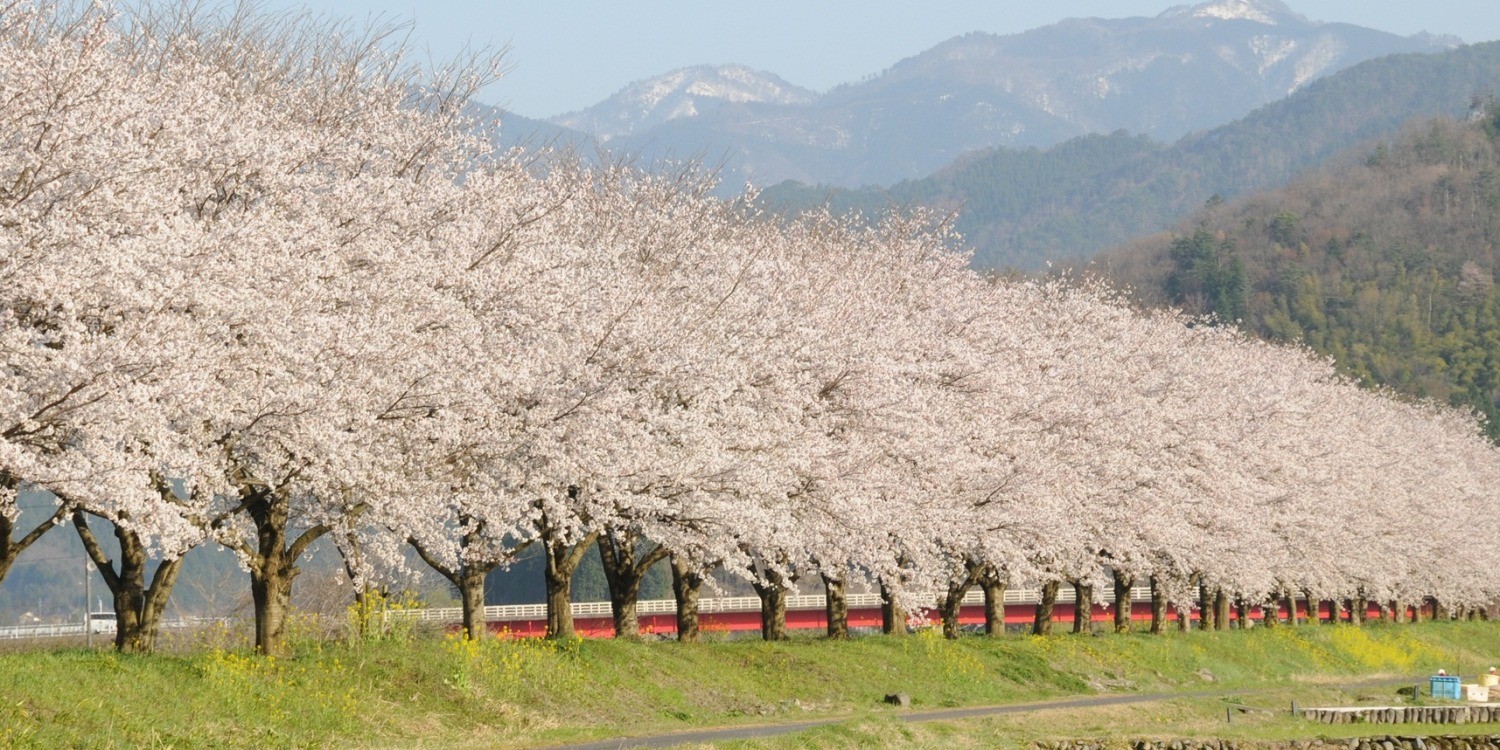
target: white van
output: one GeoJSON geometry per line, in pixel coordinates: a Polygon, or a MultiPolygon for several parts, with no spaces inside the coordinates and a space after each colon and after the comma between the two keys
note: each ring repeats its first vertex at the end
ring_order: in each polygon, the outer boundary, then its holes
{"type": "Polygon", "coordinates": [[[89,613],[88,618],[88,625],[90,632],[98,634],[115,634],[117,629],[116,613],[112,611],[94,611],[89,613]]]}

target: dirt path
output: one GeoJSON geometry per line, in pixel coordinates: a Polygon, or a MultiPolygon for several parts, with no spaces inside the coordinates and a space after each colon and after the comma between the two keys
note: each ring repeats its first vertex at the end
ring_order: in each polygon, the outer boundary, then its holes
{"type": "MultiPolygon", "coordinates": [[[[1239,696],[1284,689],[1286,686],[1233,690],[1212,690],[1083,696],[1013,704],[910,711],[872,716],[888,716],[907,722],[948,721],[1050,710],[1088,708],[1178,700],[1239,696]]],[[[686,744],[694,744],[775,737],[817,727],[840,723],[857,717],[853,714],[826,718],[778,724],[695,730],[669,734],[634,737],[625,737],[579,744],[552,746],[547,750],[626,750],[632,748],[665,748],[686,744]]],[[[1411,678],[1384,678],[1338,685],[1342,688],[1353,688],[1411,684],[1411,678]]]]}

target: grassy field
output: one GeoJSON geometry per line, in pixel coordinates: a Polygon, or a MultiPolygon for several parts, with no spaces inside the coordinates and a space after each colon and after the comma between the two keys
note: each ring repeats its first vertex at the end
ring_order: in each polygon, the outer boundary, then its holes
{"type": "Polygon", "coordinates": [[[1474,674],[1500,660],[1500,624],[1455,622],[1401,626],[1319,627],[1165,635],[966,638],[951,643],[927,633],[902,638],[864,637],[843,644],[813,638],[773,644],[742,640],[688,645],[666,642],[458,640],[435,635],[366,642],[302,641],[292,658],[276,660],[210,644],[184,653],[134,657],[77,648],[0,653],[0,747],[201,747],[520,748],[705,727],[782,722],[836,716],[846,720],[791,737],[726,745],[745,748],[970,747],[1017,746],[1036,738],[1214,737],[1264,739],[1370,733],[1370,728],[1317,726],[1288,717],[1288,703],[1390,703],[1400,700],[1393,685],[1342,690],[1338,685],[1382,677],[1418,679],[1440,667],[1474,674]],[[916,709],[1011,703],[1078,694],[1223,691],[1223,696],[1183,698],[1169,702],[910,725],[896,721],[898,710],[880,703],[885,693],[908,692],[916,709]],[[1273,710],[1238,713],[1226,724],[1226,702],[1273,710]]]}

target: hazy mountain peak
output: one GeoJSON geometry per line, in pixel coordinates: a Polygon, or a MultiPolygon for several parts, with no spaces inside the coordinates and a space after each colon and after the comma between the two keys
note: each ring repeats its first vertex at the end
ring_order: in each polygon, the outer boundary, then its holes
{"type": "Polygon", "coordinates": [[[753,103],[783,105],[808,104],[817,98],[816,93],[789,83],[774,74],[735,64],[723,65],[702,65],[678,69],[655,77],[631,83],[604,101],[581,111],[550,118],[553,124],[589,132],[604,140],[637,132],[672,120],[698,116],[708,109],[727,104],[753,103]]]}
{"type": "Polygon", "coordinates": [[[1163,16],[1184,15],[1197,18],[1208,18],[1224,20],[1246,20],[1273,26],[1278,25],[1286,20],[1307,21],[1278,0],[1214,0],[1214,1],[1191,6],[1181,6],[1167,10],[1163,16]]]}

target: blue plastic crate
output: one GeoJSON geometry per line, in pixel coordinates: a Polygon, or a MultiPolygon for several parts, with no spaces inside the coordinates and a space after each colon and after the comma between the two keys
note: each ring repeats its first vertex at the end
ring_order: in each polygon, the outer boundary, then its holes
{"type": "Polygon", "coordinates": [[[1461,700],[1461,679],[1456,676],[1432,676],[1430,680],[1430,695],[1434,698],[1461,700]]]}

